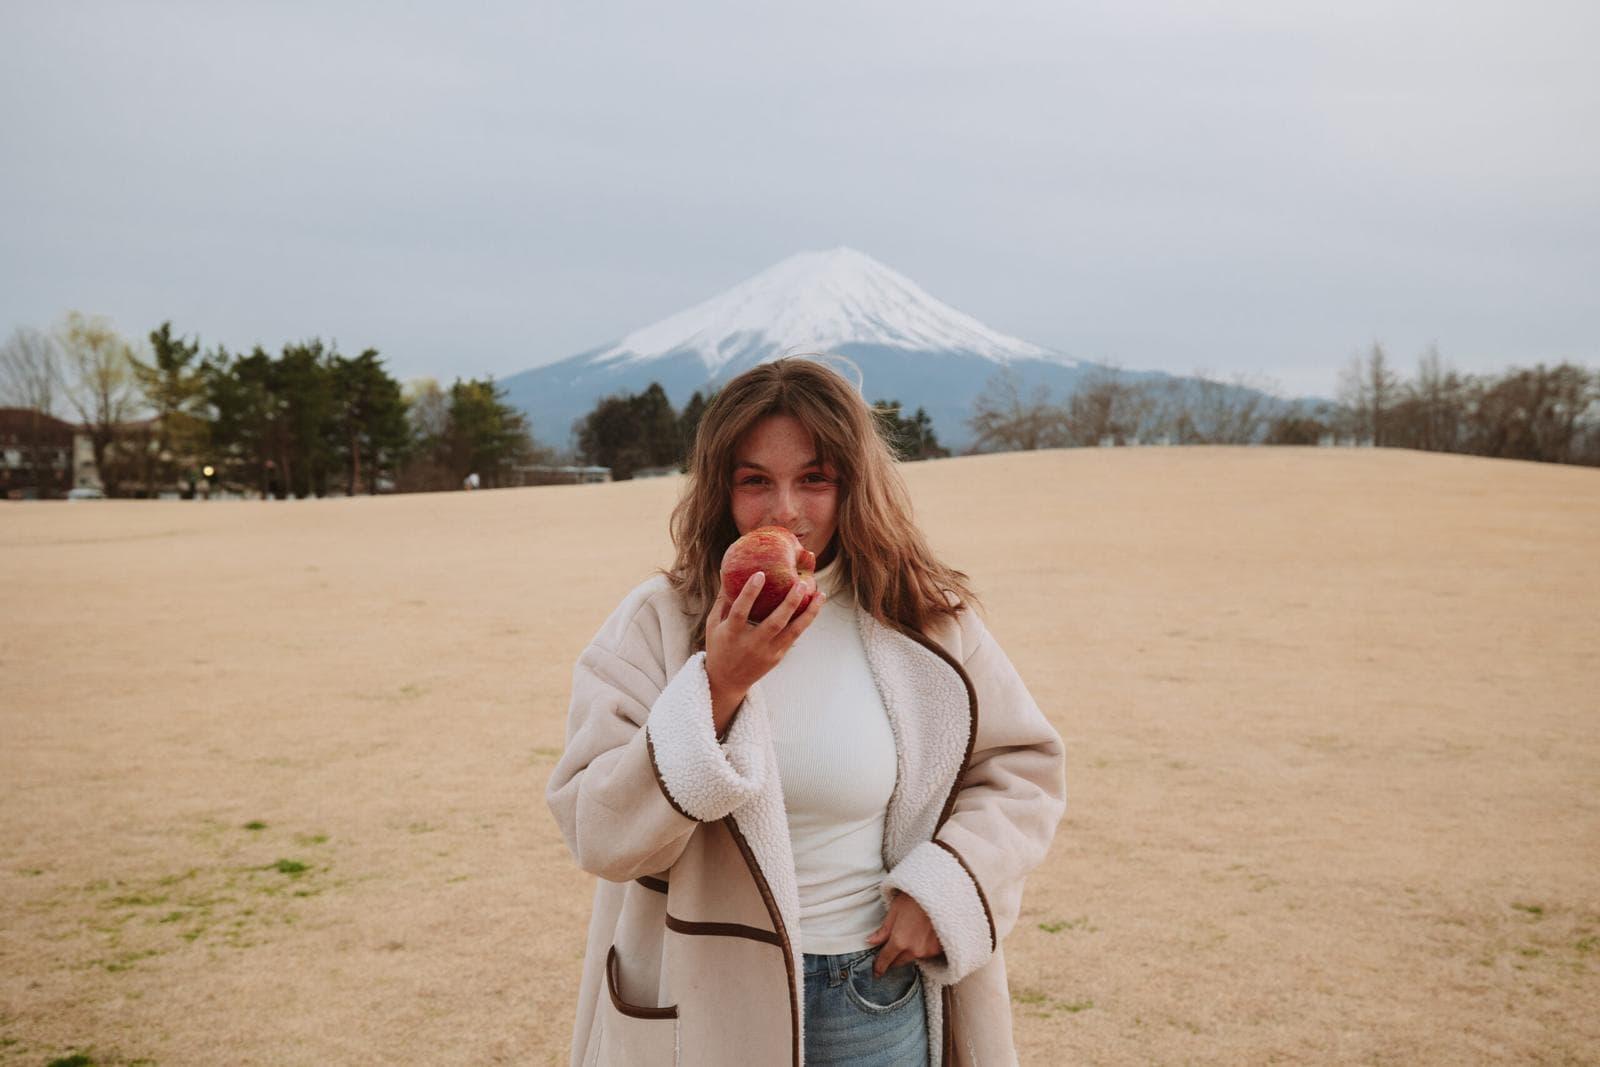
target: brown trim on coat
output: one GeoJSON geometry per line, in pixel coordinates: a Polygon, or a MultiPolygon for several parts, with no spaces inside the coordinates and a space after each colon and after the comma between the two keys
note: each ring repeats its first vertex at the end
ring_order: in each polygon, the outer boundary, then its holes
{"type": "Polygon", "coordinates": [[[668,893],[668,882],[663,879],[647,875],[638,877],[635,881],[642,886],[655,892],[663,894],[668,893]]]}
{"type": "Polygon", "coordinates": [[[621,1014],[628,1017],[653,1020],[678,1018],[678,1009],[676,1005],[661,1007],[645,1007],[632,1004],[623,1000],[619,994],[617,975],[617,955],[615,945],[612,945],[608,952],[606,967],[606,976],[608,991],[614,1008],[621,1014]]]}
{"type": "Polygon", "coordinates": [[[665,783],[657,764],[653,746],[653,742],[646,726],[645,733],[648,755],[650,760],[651,768],[661,792],[671,807],[679,814],[696,822],[701,822],[685,811],[673,798],[665,783]]]}
{"type": "Polygon", "coordinates": [[[965,774],[971,760],[975,745],[979,722],[979,706],[974,684],[962,665],[958,662],[938,643],[914,630],[907,628],[899,630],[904,635],[917,642],[942,659],[955,671],[962,681],[968,694],[970,722],[968,739],[960,770],[955,777],[934,828],[935,834],[948,819],[952,811],[965,774]]]}
{"type": "Polygon", "coordinates": [[[955,1067],[956,1046],[954,1035],[954,994],[951,986],[942,986],[941,991],[943,1021],[942,1050],[941,1062],[946,1067],[955,1067]]]}
{"type": "Polygon", "coordinates": [[[956,849],[944,841],[935,839],[932,843],[949,853],[963,869],[971,880],[977,892],[987,920],[991,941],[991,952],[995,951],[997,947],[996,929],[989,903],[980,882],[970,867],[956,849]]]}
{"type": "Polygon", "coordinates": [[[734,817],[730,813],[723,821],[746,863],[767,908],[784,957],[785,974],[789,992],[789,1009],[791,1018],[792,1054],[792,1067],[800,1067],[801,1030],[796,983],[794,950],[773,893],[734,817]]]}
{"type": "Polygon", "coordinates": [[[774,932],[742,924],[721,922],[705,922],[682,920],[668,913],[665,916],[665,924],[668,929],[681,934],[689,935],[720,936],[742,938],[782,947],[784,941],[774,932]]]}

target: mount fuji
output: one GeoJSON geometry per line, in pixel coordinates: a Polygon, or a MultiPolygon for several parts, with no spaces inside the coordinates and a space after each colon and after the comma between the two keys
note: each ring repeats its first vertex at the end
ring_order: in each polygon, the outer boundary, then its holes
{"type": "Polygon", "coordinates": [[[1071,392],[1080,378],[1097,367],[1000,332],[932,297],[912,281],[857,250],[842,248],[794,255],[706,301],[633,332],[615,342],[504,379],[509,402],[529,414],[534,435],[546,444],[568,446],[573,425],[608,394],[641,392],[656,381],[680,410],[695,390],[710,391],[753,365],[789,354],[825,352],[845,356],[860,368],[866,400],[898,399],[906,413],[925,408],[941,443],[957,452],[971,442],[966,423],[973,401],[1000,367],[1008,365],[1028,388],[1043,382],[1059,395],[1071,392]]]}

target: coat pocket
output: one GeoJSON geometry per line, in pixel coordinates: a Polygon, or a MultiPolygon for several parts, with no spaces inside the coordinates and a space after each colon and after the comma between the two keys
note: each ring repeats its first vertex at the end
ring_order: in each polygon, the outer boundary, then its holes
{"type": "Polygon", "coordinates": [[[606,990],[598,1006],[598,1019],[586,1064],[591,1067],[676,1065],[680,1062],[678,1009],[676,1005],[657,1007],[642,1006],[625,1001],[620,993],[619,966],[616,949],[614,945],[608,952],[605,975],[606,990]]]}

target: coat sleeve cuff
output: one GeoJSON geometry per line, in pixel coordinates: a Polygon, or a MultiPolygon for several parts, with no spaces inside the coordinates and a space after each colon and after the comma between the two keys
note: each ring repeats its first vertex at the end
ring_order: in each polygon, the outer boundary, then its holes
{"type": "Polygon", "coordinates": [[[995,948],[994,927],[983,891],[958,855],[940,842],[930,841],[917,846],[885,876],[881,889],[887,901],[899,890],[910,894],[928,915],[945,953],[943,963],[936,959],[919,961],[920,968],[942,984],[953,984],[979,968],[989,959],[995,948]]]}
{"type": "Polygon", "coordinates": [[[708,823],[725,817],[759,793],[765,781],[766,769],[762,751],[751,731],[737,729],[740,720],[749,717],[755,708],[743,707],[725,742],[719,743],[715,737],[709,681],[705,669],[705,655],[702,651],[688,659],[655,700],[646,720],[647,745],[658,783],[674,809],[689,818],[708,823]]]}

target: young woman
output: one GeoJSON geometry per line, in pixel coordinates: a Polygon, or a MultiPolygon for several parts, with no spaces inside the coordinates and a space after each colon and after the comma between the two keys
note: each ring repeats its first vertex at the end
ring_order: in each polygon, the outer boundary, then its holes
{"type": "Polygon", "coordinates": [[[977,615],[966,575],[939,562],[916,527],[905,487],[862,395],[827,365],[806,359],[778,359],[733,378],[703,414],[684,494],[672,516],[676,563],[626,596],[581,655],[575,671],[565,750],[549,781],[547,800],[580,867],[598,876],[572,1047],[574,1065],[1003,1064],[1015,1061],[1002,942],[1017,919],[1025,874],[1043,859],[1065,804],[1062,743],[977,615]],[[817,559],[817,594],[801,611],[802,584],[762,623],[748,620],[758,578],[731,600],[720,587],[720,559],[740,535],[764,525],[786,526],[817,559]]]}

